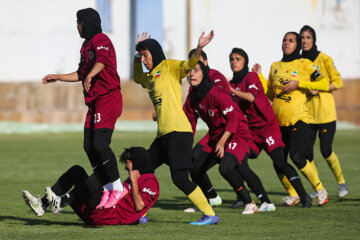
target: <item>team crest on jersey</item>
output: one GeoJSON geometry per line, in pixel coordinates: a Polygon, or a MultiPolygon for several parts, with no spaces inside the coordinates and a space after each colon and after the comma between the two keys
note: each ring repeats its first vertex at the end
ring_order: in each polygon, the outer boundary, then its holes
{"type": "Polygon", "coordinates": [[[274,74],[277,74],[278,70],[276,69],[275,68],[274,74]]]}
{"type": "Polygon", "coordinates": [[[298,75],[299,74],[295,71],[294,70],[291,74],[292,77],[297,77],[298,75]]]}
{"type": "Polygon", "coordinates": [[[211,118],[212,117],[214,116],[214,112],[210,109],[208,110],[208,114],[211,118]]]}
{"type": "Polygon", "coordinates": [[[319,66],[313,65],[314,69],[316,70],[320,70],[319,66]]]}
{"type": "Polygon", "coordinates": [[[156,78],[160,77],[160,73],[161,74],[159,70],[158,72],[156,72],[155,76],[156,78]]]}
{"type": "Polygon", "coordinates": [[[94,56],[94,52],[90,51],[89,52],[89,59],[92,60],[93,60],[95,55],[94,56]]]}

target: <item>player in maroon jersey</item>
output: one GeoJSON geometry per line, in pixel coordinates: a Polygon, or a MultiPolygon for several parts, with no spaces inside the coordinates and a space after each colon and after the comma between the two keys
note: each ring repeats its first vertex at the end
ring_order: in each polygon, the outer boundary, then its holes
{"type": "Polygon", "coordinates": [[[71,82],[82,81],[85,103],[88,107],[84,129],[84,148],[91,163],[93,170],[98,176],[104,187],[102,200],[97,208],[103,207],[108,208],[112,207],[122,198],[127,195],[127,190],[122,186],[117,166],[116,158],[110,146],[112,136],[117,118],[122,114],[122,97],[120,83],[120,78],[117,72],[116,53],[113,45],[108,36],[102,33],[100,16],[97,11],[91,8],[88,8],[77,11],[77,27],[81,38],[85,38],[80,51],[81,55],[79,66],[77,71],[67,74],[50,74],[45,76],[42,80],[44,84],[58,81],[71,82]]]}
{"type": "Polygon", "coordinates": [[[220,88],[216,87],[207,80],[208,72],[208,68],[200,61],[197,66],[190,72],[189,81],[193,89],[188,96],[184,105],[184,110],[190,122],[195,134],[197,119],[200,117],[207,125],[209,129],[209,140],[199,153],[193,161],[194,165],[191,174],[194,181],[200,186],[203,182],[206,171],[219,162],[219,170],[221,174],[230,184],[236,192],[238,197],[246,203],[243,214],[252,214],[257,212],[256,204],[252,201],[248,191],[243,184],[244,178],[250,187],[262,202],[268,202],[268,204],[272,204],[268,198],[260,180],[254,172],[249,167],[247,160],[249,152],[248,142],[250,141],[251,137],[245,118],[238,107],[232,100],[229,94],[220,88]]]}
{"type": "Polygon", "coordinates": [[[129,174],[129,178],[122,184],[130,193],[111,208],[95,209],[101,200],[102,194],[102,186],[96,174],[88,176],[84,168],[77,165],[72,167],[64,173],[52,187],[45,187],[46,194],[42,199],[33,197],[28,191],[24,190],[22,194],[26,203],[37,216],[43,216],[47,207],[50,206],[51,211],[55,214],[59,213],[65,206],[70,205],[78,216],[82,219],[85,224],[92,225],[125,225],[136,224],[139,220],[157,200],[159,195],[159,184],[156,177],[153,173],[153,169],[148,151],[141,147],[132,147],[124,151],[121,155],[119,161],[125,164],[125,168],[129,174]]]}
{"type": "Polygon", "coordinates": [[[257,158],[263,148],[273,161],[276,172],[285,174],[298,193],[300,197],[303,207],[311,207],[311,198],[307,195],[300,178],[295,170],[286,160],[284,151],[286,146],[283,143],[279,125],[270,103],[264,92],[263,86],[259,79],[258,74],[254,72],[249,72],[248,63],[249,61],[247,53],[242,49],[238,48],[233,48],[229,56],[230,66],[233,72],[233,77],[230,83],[230,88],[234,100],[246,116],[252,137],[253,137],[253,141],[250,147],[251,151],[250,158],[257,158]]]}

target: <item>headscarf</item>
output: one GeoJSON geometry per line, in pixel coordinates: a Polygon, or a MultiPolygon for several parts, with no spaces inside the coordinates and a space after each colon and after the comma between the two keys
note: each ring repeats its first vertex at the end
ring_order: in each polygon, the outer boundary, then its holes
{"type": "Polygon", "coordinates": [[[136,51],[140,52],[142,50],[149,50],[149,51],[151,54],[152,55],[153,67],[150,71],[156,67],[158,65],[164,60],[166,59],[165,55],[161,46],[155,39],[146,39],[146,40],[139,42],[136,46],[136,51]]]}
{"type": "Polygon", "coordinates": [[[141,173],[139,174],[153,173],[154,169],[148,151],[142,147],[132,147],[130,148],[125,150],[122,155],[121,154],[120,161],[126,162],[124,161],[128,160],[132,161],[132,164],[133,170],[137,170],[141,173]]]}
{"type": "Polygon", "coordinates": [[[197,100],[200,101],[204,98],[214,85],[213,84],[209,82],[208,77],[209,67],[205,66],[203,62],[199,61],[198,63],[203,73],[203,78],[201,82],[198,86],[193,88],[194,93],[197,100]]]}
{"type": "Polygon", "coordinates": [[[82,23],[82,28],[83,36],[86,40],[90,40],[91,38],[97,34],[102,32],[101,23],[101,19],[99,13],[95,10],[91,8],[87,8],[85,9],[79,10],[76,15],[77,15],[77,21],[81,23],[82,23]]]}
{"type": "Polygon", "coordinates": [[[316,39],[316,35],[315,30],[311,27],[307,25],[306,25],[302,27],[300,31],[300,34],[305,31],[309,31],[311,34],[313,38],[313,43],[312,48],[308,51],[302,50],[302,52],[301,57],[306,58],[312,61],[314,61],[317,57],[319,55],[320,51],[317,50],[316,39]]]}
{"type": "Polygon", "coordinates": [[[301,38],[299,34],[295,32],[287,32],[284,36],[284,37],[288,34],[292,34],[296,36],[296,41],[297,45],[295,50],[290,54],[286,56],[284,52],[283,55],[282,61],[285,62],[290,62],[297,59],[301,58],[300,52],[302,44],[301,38]]]}
{"type": "Polygon", "coordinates": [[[233,76],[232,81],[237,84],[241,82],[248,73],[249,71],[248,65],[249,59],[247,54],[243,49],[239,48],[233,48],[231,53],[229,57],[231,58],[231,55],[234,53],[241,55],[244,59],[245,60],[243,69],[238,72],[233,72],[233,76]]]}

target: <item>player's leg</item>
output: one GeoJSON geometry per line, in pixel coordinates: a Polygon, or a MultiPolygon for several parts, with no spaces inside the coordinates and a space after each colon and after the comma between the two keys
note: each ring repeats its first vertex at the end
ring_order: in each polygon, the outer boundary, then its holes
{"type": "Polygon", "coordinates": [[[192,155],[193,167],[190,174],[193,181],[200,187],[212,206],[218,206],[222,203],[221,199],[216,192],[206,172],[216,164],[216,159],[210,154],[211,149],[207,146],[204,146],[198,143],[192,150],[192,155]]]}
{"type": "Polygon", "coordinates": [[[332,171],[338,183],[339,197],[343,197],[347,195],[348,191],[346,183],[344,178],[339,160],[337,156],[333,150],[332,149],[332,145],[334,137],[336,130],[336,121],[334,121],[329,123],[323,124],[321,124],[319,130],[320,148],[322,155],[326,160],[328,165],[332,171]]]}
{"type": "Polygon", "coordinates": [[[318,194],[318,201],[319,205],[323,205],[323,204],[327,203],[328,199],[326,190],[323,186],[316,171],[314,169],[308,160],[306,159],[307,147],[306,141],[303,140],[308,138],[308,125],[302,121],[298,121],[293,127],[291,134],[290,147],[290,157],[294,163],[300,170],[309,181],[318,194]]]}
{"type": "Polygon", "coordinates": [[[191,224],[200,225],[206,222],[209,224],[217,224],[219,220],[217,216],[209,204],[205,196],[200,188],[193,182],[189,178],[189,173],[192,166],[191,153],[192,149],[193,137],[192,133],[188,132],[173,132],[161,137],[165,143],[166,141],[167,148],[163,150],[166,151],[171,173],[171,175],[173,182],[179,189],[185,193],[190,201],[204,214],[203,218],[196,222],[194,222],[191,224]]]}
{"type": "MultiPolygon", "coordinates": [[[[224,177],[234,190],[237,196],[237,198],[243,202],[245,206],[249,204],[253,204],[251,209],[248,206],[248,209],[244,211],[244,214],[249,214],[256,213],[257,211],[256,205],[254,206],[253,202],[250,196],[249,192],[244,184],[244,180],[240,174],[238,168],[240,167],[239,164],[239,160],[232,154],[228,152],[224,152],[224,157],[220,160],[219,169],[220,174],[224,177]]],[[[245,160],[243,159],[242,158],[241,162],[245,160]]],[[[243,157],[247,159],[247,156],[243,157]]]]}
{"type": "Polygon", "coordinates": [[[294,168],[288,163],[284,157],[284,153],[285,149],[284,147],[279,147],[275,149],[274,149],[270,152],[268,154],[273,161],[274,164],[276,169],[279,169],[280,172],[284,173],[286,177],[290,182],[291,186],[295,189],[302,203],[303,207],[311,207],[311,198],[307,194],[299,176],[294,168]]]}

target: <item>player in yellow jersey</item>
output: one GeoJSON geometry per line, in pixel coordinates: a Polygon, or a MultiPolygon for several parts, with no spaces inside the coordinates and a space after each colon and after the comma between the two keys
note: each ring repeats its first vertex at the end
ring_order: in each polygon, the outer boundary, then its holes
{"type": "Polygon", "coordinates": [[[216,224],[220,221],[218,215],[214,212],[200,188],[193,182],[189,178],[189,172],[192,167],[192,162],[191,155],[193,140],[192,128],[182,108],[182,79],[187,76],[188,72],[196,66],[199,60],[202,49],[213,39],[214,33],[212,30],[209,35],[205,36],[203,31],[199,39],[196,53],[189,60],[185,61],[166,59],[161,46],[155,39],[147,38],[147,34],[143,33],[141,37],[138,34],[138,42],[135,50],[139,52],[135,56],[133,69],[135,82],[146,88],[155,108],[156,118],[158,125],[157,136],[151,145],[149,151],[155,169],[164,163],[169,165],[173,183],[182,191],[186,194],[189,199],[204,215],[197,222],[191,222],[192,225],[199,225],[216,224]],[[143,73],[141,62],[149,72],[143,73]]]}
{"type": "Polygon", "coordinates": [[[326,160],[333,173],[336,178],[338,186],[338,197],[345,197],[348,193],[347,185],[344,178],[339,160],[337,156],[332,149],[332,144],[336,129],[336,110],[334,98],[332,92],[342,88],[343,84],[340,74],[335,67],[332,58],[317,50],[316,41],[316,35],[315,30],[311,27],[306,25],[299,31],[302,39],[302,57],[308,59],[313,62],[313,63],[325,77],[329,84],[329,91],[310,91],[308,97],[307,106],[310,116],[310,132],[309,137],[310,141],[309,145],[310,149],[310,160],[314,168],[316,168],[315,163],[313,160],[313,148],[316,138],[317,131],[320,141],[320,149],[322,155],[326,160]]]}
{"type": "MultiPolygon", "coordinates": [[[[283,56],[281,61],[274,62],[271,66],[268,82],[268,88],[267,95],[273,103],[273,109],[279,123],[283,140],[286,146],[286,156],[289,152],[290,157],[294,163],[306,177],[318,193],[318,204],[322,205],[328,202],[328,195],[319,178],[317,173],[307,159],[307,146],[309,115],[305,104],[307,100],[306,96],[307,90],[328,90],[329,87],[323,75],[313,67],[311,61],[300,58],[301,40],[300,35],[295,32],[289,32],[285,34],[282,44],[283,56]]],[[[291,185],[286,177],[275,167],[279,177],[287,190],[291,185]]],[[[296,200],[297,194],[289,192],[290,196],[296,200]]]]}

